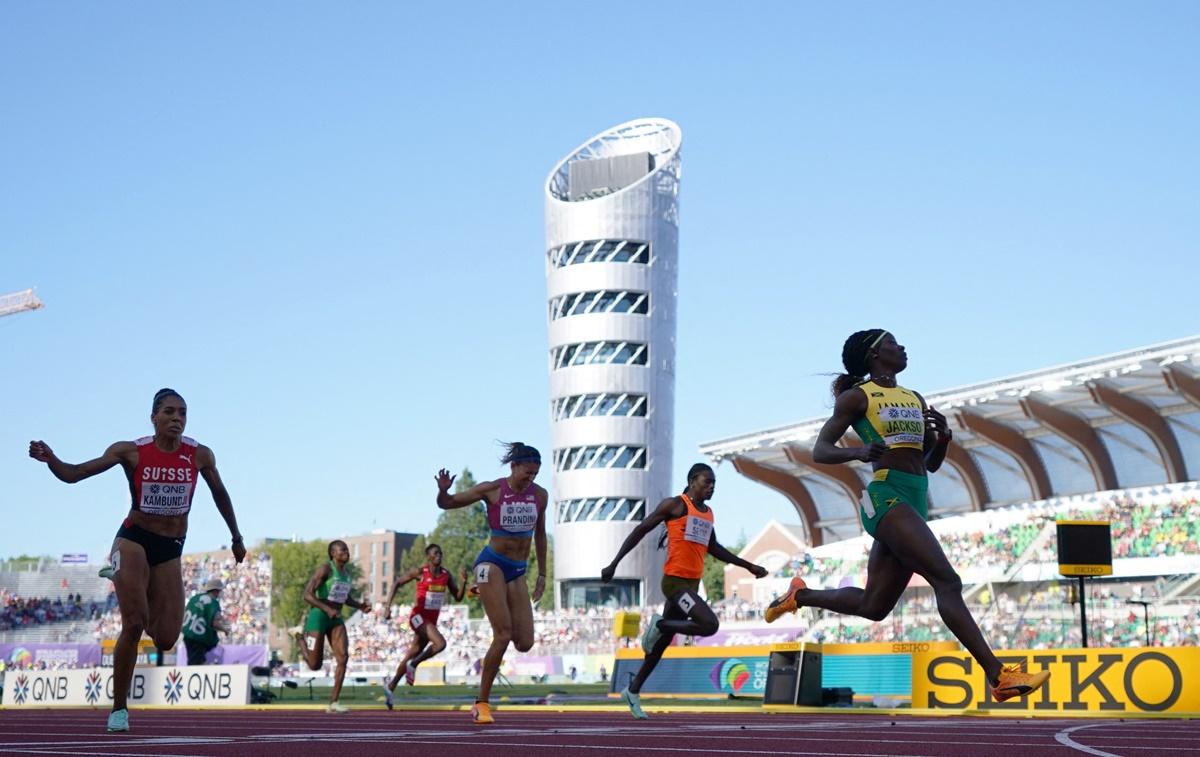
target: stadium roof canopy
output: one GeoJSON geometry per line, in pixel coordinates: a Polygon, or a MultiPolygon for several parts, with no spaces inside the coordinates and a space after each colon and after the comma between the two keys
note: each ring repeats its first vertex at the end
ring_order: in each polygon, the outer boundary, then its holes
{"type": "MultiPolygon", "coordinates": [[[[936,517],[1070,495],[1200,479],[1200,340],[1199,336],[925,395],[927,401],[947,415],[955,435],[944,467],[930,479],[930,517],[936,517]]],[[[796,507],[813,545],[861,534],[856,508],[870,473],[868,464],[820,465],[812,461],[812,446],[826,416],[701,445],[700,452],[715,462],[730,461],[739,473],[781,493],[796,507]]],[[[840,442],[847,447],[862,444],[852,430],[840,442]]]]}

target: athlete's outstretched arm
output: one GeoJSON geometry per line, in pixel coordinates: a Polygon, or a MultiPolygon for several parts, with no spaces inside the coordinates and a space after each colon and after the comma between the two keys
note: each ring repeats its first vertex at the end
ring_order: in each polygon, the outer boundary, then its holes
{"type": "Polygon", "coordinates": [[[124,441],[111,444],[100,457],[78,464],[65,463],[59,459],[44,441],[30,441],[28,456],[47,465],[54,476],[65,483],[75,483],[103,472],[122,462],[133,466],[136,454],[136,445],[132,442],[124,441]]]}
{"type": "Polygon", "coordinates": [[[884,444],[877,442],[865,447],[847,448],[838,447],[837,443],[842,437],[856,418],[860,417],[867,411],[867,399],[862,390],[850,389],[839,395],[835,403],[834,413],[822,428],[813,447],[813,458],[815,462],[825,464],[839,464],[858,460],[867,462],[876,460],[887,450],[884,444]]]}
{"type": "Polygon", "coordinates": [[[539,486],[535,489],[538,511],[534,534],[534,539],[538,573],[536,578],[534,590],[531,595],[531,600],[535,603],[539,601],[545,589],[547,574],[547,540],[545,526],[545,514],[548,502],[548,495],[545,489],[539,486]]]}
{"type": "Polygon", "coordinates": [[[930,473],[936,472],[942,465],[952,437],[952,432],[944,415],[926,403],[923,397],[918,394],[923,410],[925,424],[924,445],[925,454],[924,458],[926,471],[930,473]]]}
{"type": "Polygon", "coordinates": [[[448,469],[441,469],[435,477],[438,487],[437,504],[440,509],[449,510],[468,506],[480,501],[486,501],[489,494],[499,489],[499,480],[480,483],[463,492],[450,494],[449,489],[456,477],[449,474],[448,469]]]}
{"type": "Polygon", "coordinates": [[[735,555],[717,541],[715,530],[711,533],[707,552],[717,559],[723,562],[741,567],[753,574],[757,578],[764,578],[768,573],[766,569],[756,564],[751,563],[735,555]]]}
{"type": "Polygon", "coordinates": [[[231,499],[221,479],[215,463],[215,456],[210,448],[201,445],[197,448],[196,457],[196,466],[209,487],[216,507],[226,523],[231,535],[231,548],[237,563],[241,563],[246,555],[246,551],[243,538],[238,527],[231,499]]]}
{"type": "Polygon", "coordinates": [[[612,562],[601,571],[602,581],[606,583],[611,580],[619,563],[627,553],[633,549],[643,538],[659,525],[667,521],[681,517],[687,512],[686,507],[678,497],[670,497],[663,500],[653,513],[648,517],[642,520],[626,538],[612,562]]]}
{"type": "Polygon", "coordinates": [[[385,603],[384,618],[389,620],[391,616],[391,608],[399,588],[408,583],[419,578],[421,571],[421,567],[415,567],[398,576],[394,582],[385,603]]]}

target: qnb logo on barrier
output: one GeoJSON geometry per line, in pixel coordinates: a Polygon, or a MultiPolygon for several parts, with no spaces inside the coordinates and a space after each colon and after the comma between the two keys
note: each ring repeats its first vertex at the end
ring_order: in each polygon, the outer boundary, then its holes
{"type": "Polygon", "coordinates": [[[1051,677],[1045,687],[1030,696],[1001,703],[994,700],[980,668],[970,656],[963,653],[916,653],[913,660],[913,706],[940,709],[968,709],[1067,712],[1138,712],[1196,711],[1200,706],[1200,648],[1137,649],[1087,649],[996,654],[1003,664],[1024,664],[1029,671],[1051,670],[1051,677]]]}
{"type": "Polygon", "coordinates": [[[29,694],[29,679],[25,674],[16,676],[13,693],[15,704],[24,704],[29,694]]]}
{"type": "Polygon", "coordinates": [[[719,663],[713,667],[710,677],[715,688],[723,692],[739,693],[749,681],[751,677],[750,669],[743,661],[737,658],[730,658],[719,663]]]}
{"type": "Polygon", "coordinates": [[[183,675],[177,670],[172,670],[166,677],[164,684],[164,697],[169,704],[177,704],[181,696],[183,675]]]}
{"type": "Polygon", "coordinates": [[[89,704],[96,704],[100,698],[102,687],[102,677],[98,671],[92,671],[85,680],[84,687],[85,698],[89,704]]]}

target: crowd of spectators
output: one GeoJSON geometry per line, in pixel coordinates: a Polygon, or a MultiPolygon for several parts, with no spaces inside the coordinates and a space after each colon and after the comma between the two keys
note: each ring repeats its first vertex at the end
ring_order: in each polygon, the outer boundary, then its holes
{"type": "MultiPolygon", "coordinates": [[[[183,556],[181,565],[185,601],[196,594],[201,593],[206,582],[213,577],[219,578],[226,584],[219,597],[221,612],[231,625],[232,632],[220,636],[222,644],[267,644],[268,637],[271,585],[271,562],[268,554],[264,551],[247,557],[244,563],[236,568],[232,556],[219,558],[209,555],[183,556]]],[[[114,606],[112,610],[98,617],[93,633],[95,641],[115,638],[120,632],[121,622],[119,612],[114,606]]]]}
{"type": "MultiPolygon", "coordinates": [[[[1110,521],[1114,559],[1165,557],[1184,554],[1200,555],[1200,502],[1194,497],[1178,497],[1160,504],[1137,501],[1125,494],[1112,496],[1092,508],[1063,508],[1043,503],[1028,505],[1015,514],[1011,511],[965,519],[959,528],[934,528],[949,560],[967,580],[988,573],[996,579],[1016,564],[1045,529],[1056,520],[1086,519],[1110,521]]],[[[799,575],[812,587],[835,588],[841,585],[862,585],[871,541],[863,538],[855,549],[845,550],[838,556],[817,557],[809,553],[797,556],[774,573],[779,579],[799,575]]],[[[1053,563],[1057,560],[1056,539],[1048,538],[1027,556],[1032,562],[1053,563]]]]}
{"type": "Polygon", "coordinates": [[[0,589],[0,631],[22,630],[41,625],[98,618],[106,609],[106,604],[92,601],[84,601],[80,594],[68,593],[65,599],[61,597],[50,598],[46,597],[20,597],[6,589],[0,589]]]}

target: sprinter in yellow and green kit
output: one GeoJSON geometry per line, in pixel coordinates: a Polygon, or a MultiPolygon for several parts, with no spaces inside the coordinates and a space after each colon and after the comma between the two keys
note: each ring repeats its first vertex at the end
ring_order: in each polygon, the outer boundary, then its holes
{"type": "Polygon", "coordinates": [[[873,329],[854,333],[844,343],[842,359],[846,372],[833,381],[834,413],[821,430],[812,450],[813,461],[822,464],[840,464],[858,461],[870,463],[873,474],[859,505],[863,529],[875,539],[868,561],[866,586],[812,591],[799,576],[793,579],[787,592],[770,604],[764,615],[768,623],[805,605],[880,621],[891,613],[914,573],[921,575],[934,590],[940,615],[945,624],[982,667],[995,700],[1000,701],[1031,694],[1046,683],[1050,671],[1028,673],[1015,666],[1003,667],[992,651],[962,598],[962,582],[927,523],[927,475],[940,469],[953,435],[944,417],[915,392],[898,385],[896,375],[908,366],[907,352],[887,330],[873,329]],[[849,428],[853,427],[864,446],[839,447],[838,443],[849,428]]]}

